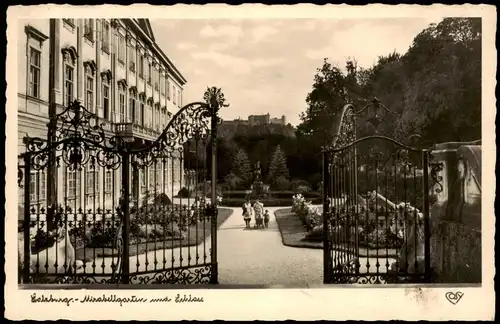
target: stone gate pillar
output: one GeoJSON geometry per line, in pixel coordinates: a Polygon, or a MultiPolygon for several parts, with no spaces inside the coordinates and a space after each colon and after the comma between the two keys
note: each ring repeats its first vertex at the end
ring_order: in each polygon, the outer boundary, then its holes
{"type": "Polygon", "coordinates": [[[449,283],[481,283],[481,146],[480,141],[466,143],[454,142],[437,144],[432,152],[432,164],[430,172],[431,195],[435,201],[431,208],[430,215],[431,241],[431,266],[436,282],[449,283]]]}

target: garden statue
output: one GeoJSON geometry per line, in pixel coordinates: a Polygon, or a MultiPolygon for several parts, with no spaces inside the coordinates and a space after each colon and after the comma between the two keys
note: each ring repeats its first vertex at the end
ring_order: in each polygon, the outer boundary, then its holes
{"type": "Polygon", "coordinates": [[[258,198],[263,198],[263,183],[261,179],[261,174],[262,176],[260,161],[258,161],[255,166],[254,173],[254,180],[252,186],[251,184],[251,189],[252,193],[251,196],[253,199],[258,198]]]}
{"type": "Polygon", "coordinates": [[[261,171],[260,162],[259,160],[256,164],[254,172],[254,181],[257,182],[261,180],[261,171]]]}

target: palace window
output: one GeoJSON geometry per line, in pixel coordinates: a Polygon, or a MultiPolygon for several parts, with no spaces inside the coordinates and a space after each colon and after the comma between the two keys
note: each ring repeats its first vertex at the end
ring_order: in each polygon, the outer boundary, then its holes
{"type": "Polygon", "coordinates": [[[65,85],[65,105],[68,106],[73,102],[74,98],[74,84],[75,80],[74,69],[74,63],[70,60],[66,60],[65,65],[64,73],[65,85]]]}
{"type": "Polygon", "coordinates": [[[125,42],[125,38],[123,35],[119,35],[118,50],[118,61],[122,63],[126,62],[125,61],[125,53],[126,47],[125,42]]]}
{"type": "Polygon", "coordinates": [[[125,113],[125,94],[124,90],[120,90],[119,93],[119,111],[120,117],[119,121],[122,123],[126,122],[125,113]]]}
{"type": "Polygon", "coordinates": [[[166,95],[165,94],[165,80],[162,76],[161,74],[160,76],[160,91],[162,96],[166,95]]]}
{"type": "Polygon", "coordinates": [[[46,175],[45,171],[31,171],[30,182],[30,203],[43,203],[46,198],[46,175]]]}
{"type": "Polygon", "coordinates": [[[154,190],[153,189],[155,185],[155,171],[154,166],[151,166],[149,169],[149,186],[150,190],[154,190]]]}
{"type": "Polygon", "coordinates": [[[130,92],[129,105],[129,112],[128,121],[133,123],[136,124],[138,123],[136,108],[136,98],[134,93],[130,92]]]}
{"type": "Polygon", "coordinates": [[[33,97],[40,98],[40,64],[41,52],[37,50],[30,46],[29,51],[29,87],[28,94],[33,97]]]}
{"type": "Polygon", "coordinates": [[[103,20],[102,29],[102,45],[101,49],[107,53],[109,53],[110,44],[110,26],[108,21],[103,20]]]}
{"type": "Polygon", "coordinates": [[[146,64],[145,69],[145,74],[146,72],[145,79],[147,80],[148,84],[151,84],[151,65],[146,59],[145,64],[146,64]]]}
{"type": "Polygon", "coordinates": [[[104,78],[102,85],[103,102],[104,118],[108,120],[112,119],[111,118],[110,113],[110,84],[108,79],[104,78]]]}
{"type": "Polygon", "coordinates": [[[100,180],[99,171],[98,167],[92,166],[87,168],[85,180],[85,205],[88,206],[94,204],[99,205],[100,191],[100,180]]]}
{"type": "Polygon", "coordinates": [[[140,99],[140,114],[139,118],[138,118],[140,122],[139,122],[141,126],[145,127],[145,107],[144,100],[142,99],[140,99]]]}
{"type": "Polygon", "coordinates": [[[180,107],[182,106],[181,101],[181,92],[182,91],[178,90],[178,98],[177,96],[178,106],[180,107]]]}
{"type": "Polygon", "coordinates": [[[149,125],[148,125],[150,129],[153,129],[154,127],[153,123],[154,121],[153,117],[154,117],[153,107],[150,105],[152,104],[148,105],[149,114],[148,118],[149,116],[149,125]]]}
{"type": "Polygon", "coordinates": [[[85,106],[90,112],[94,112],[94,105],[93,107],[94,99],[94,74],[90,66],[87,65],[85,68],[85,76],[86,80],[85,85],[85,106]]]}
{"type": "Polygon", "coordinates": [[[106,169],[105,174],[105,200],[107,201],[112,199],[113,183],[113,170],[109,169],[106,169]]]}
{"type": "Polygon", "coordinates": [[[144,78],[144,58],[141,54],[139,57],[139,76],[140,78],[144,78]]]}
{"type": "Polygon", "coordinates": [[[131,46],[129,48],[129,67],[130,71],[135,72],[136,70],[136,54],[135,47],[131,46]]]}
{"type": "Polygon", "coordinates": [[[155,127],[157,131],[161,131],[160,128],[161,121],[160,120],[160,109],[158,105],[157,104],[155,111],[156,115],[155,113],[155,127]]]}
{"type": "Polygon", "coordinates": [[[159,91],[159,81],[158,83],[159,75],[159,71],[155,69],[154,72],[154,86],[155,90],[159,91]]]}
{"type": "Polygon", "coordinates": [[[148,63],[148,83],[151,84],[152,82],[153,72],[152,68],[152,64],[150,63],[148,63]]]}
{"type": "Polygon", "coordinates": [[[146,169],[142,169],[140,173],[141,173],[141,192],[143,193],[145,192],[147,187],[146,175],[147,170],[146,169]]]}
{"type": "Polygon", "coordinates": [[[94,19],[84,19],[84,37],[85,37],[91,41],[95,40],[94,39],[94,19]]]}
{"type": "Polygon", "coordinates": [[[170,82],[167,78],[166,83],[166,89],[167,93],[167,97],[170,101],[170,82]]]}
{"type": "Polygon", "coordinates": [[[64,191],[63,198],[66,198],[70,200],[79,199],[80,191],[80,179],[81,175],[79,171],[70,170],[70,169],[66,167],[63,173],[63,183],[64,191]]]}
{"type": "Polygon", "coordinates": [[[176,96],[177,92],[176,91],[175,86],[172,86],[173,96],[173,101],[174,105],[176,104],[177,100],[176,101],[176,96]]]}

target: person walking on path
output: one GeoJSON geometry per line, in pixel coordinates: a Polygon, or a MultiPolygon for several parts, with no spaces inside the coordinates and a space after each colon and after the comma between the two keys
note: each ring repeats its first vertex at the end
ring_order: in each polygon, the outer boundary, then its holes
{"type": "Polygon", "coordinates": [[[248,199],[247,200],[243,205],[242,207],[243,211],[243,215],[246,226],[246,228],[250,228],[250,224],[252,213],[252,205],[248,199]]]}
{"type": "Polygon", "coordinates": [[[265,228],[268,228],[270,217],[269,210],[266,209],[264,215],[264,224],[265,228]]]}
{"type": "Polygon", "coordinates": [[[263,225],[263,221],[264,205],[257,199],[254,204],[253,208],[254,208],[256,227],[264,226],[263,225]]]}

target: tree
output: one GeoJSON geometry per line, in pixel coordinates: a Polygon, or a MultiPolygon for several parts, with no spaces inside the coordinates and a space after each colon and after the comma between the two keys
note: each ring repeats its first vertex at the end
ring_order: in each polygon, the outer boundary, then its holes
{"type": "Polygon", "coordinates": [[[240,149],[233,159],[233,163],[231,171],[232,175],[233,174],[244,181],[248,183],[251,180],[252,172],[249,159],[247,153],[242,149],[240,149]]]}
{"type": "Polygon", "coordinates": [[[305,112],[300,115],[301,123],[298,125],[296,134],[298,150],[291,159],[294,165],[308,165],[307,170],[302,170],[299,172],[293,171],[294,175],[305,179],[308,175],[322,172],[322,146],[330,144],[333,137],[332,128],[335,119],[339,111],[341,111],[344,105],[348,103],[352,103],[356,104],[360,101],[361,95],[357,78],[365,76],[360,74],[361,70],[358,69],[356,61],[352,59],[347,60],[345,69],[347,72],[345,73],[338,67],[332,64],[325,57],[322,67],[318,69],[314,79],[312,90],[307,96],[306,100],[307,108],[305,112]]]}
{"type": "Polygon", "coordinates": [[[405,92],[404,104],[405,108],[397,126],[400,131],[400,137],[413,133],[418,133],[425,139],[437,142],[452,141],[466,141],[481,138],[481,18],[447,18],[436,25],[432,25],[416,36],[410,49],[403,57],[404,66],[408,82],[408,86],[405,92]]]}
{"type": "Polygon", "coordinates": [[[289,176],[289,172],[287,166],[286,158],[283,151],[281,149],[279,145],[278,145],[275,150],[275,151],[272,156],[269,169],[269,178],[273,183],[276,179],[281,178],[288,178],[289,176]]]}
{"type": "MultiPolygon", "coordinates": [[[[386,135],[404,143],[412,134],[420,134],[422,141],[412,145],[429,145],[433,142],[466,141],[481,138],[481,20],[477,18],[445,18],[438,24],[432,24],[417,35],[408,51],[403,55],[395,53],[380,57],[376,65],[367,70],[362,81],[357,77],[364,98],[378,98],[396,114],[385,115],[377,129],[379,135],[386,135]]],[[[365,120],[370,117],[358,116],[358,136],[373,135],[374,129],[365,120]]]]}
{"type": "Polygon", "coordinates": [[[329,143],[332,138],[331,129],[335,117],[345,104],[350,103],[356,103],[360,97],[357,80],[358,69],[355,60],[347,60],[346,65],[347,73],[343,73],[340,69],[330,63],[325,59],[322,67],[317,70],[317,74],[314,77],[314,82],[312,91],[307,95],[306,102],[308,106],[305,113],[300,114],[301,123],[298,127],[298,137],[300,135],[309,137],[310,143],[316,147],[321,146],[329,143]]]}

